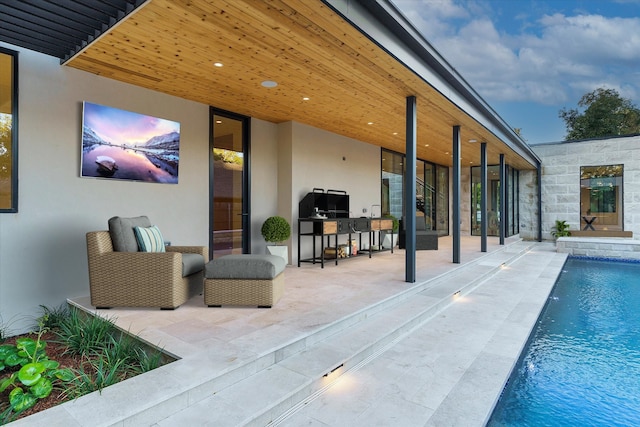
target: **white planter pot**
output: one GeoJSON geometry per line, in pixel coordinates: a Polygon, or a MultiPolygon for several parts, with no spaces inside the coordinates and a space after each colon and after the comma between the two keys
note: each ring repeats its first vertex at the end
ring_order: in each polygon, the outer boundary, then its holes
{"type": "Polygon", "coordinates": [[[285,264],[288,264],[288,246],[283,245],[281,246],[267,246],[267,250],[269,254],[279,256],[283,258],[285,262],[285,264]]]}
{"type": "Polygon", "coordinates": [[[398,245],[398,234],[396,233],[384,233],[384,236],[382,241],[382,245],[384,249],[386,249],[391,248],[392,244],[391,243],[391,239],[393,235],[393,245],[394,247],[398,245]]]}

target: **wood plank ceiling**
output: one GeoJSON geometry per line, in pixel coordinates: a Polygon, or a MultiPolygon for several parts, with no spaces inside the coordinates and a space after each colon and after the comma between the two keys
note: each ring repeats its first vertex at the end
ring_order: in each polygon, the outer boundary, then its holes
{"type": "Polygon", "coordinates": [[[399,152],[405,152],[405,105],[407,96],[416,95],[418,107],[418,157],[440,164],[451,166],[452,125],[462,125],[462,166],[480,165],[480,144],[468,143],[470,139],[488,142],[488,163],[498,164],[500,152],[505,154],[507,163],[518,169],[534,168],[496,137],[370,40],[319,0],[274,0],[270,1],[238,0],[151,0],[67,62],[67,66],[274,123],[296,121],[399,152]],[[278,82],[275,88],[264,88],[261,83],[268,80],[278,82]]]}

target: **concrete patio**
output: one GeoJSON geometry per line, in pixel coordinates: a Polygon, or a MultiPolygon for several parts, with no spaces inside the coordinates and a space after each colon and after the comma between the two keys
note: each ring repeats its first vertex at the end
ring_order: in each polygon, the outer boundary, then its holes
{"type": "MultiPolygon", "coordinates": [[[[118,326],[178,357],[178,361],[103,390],[14,423],[18,425],[77,426],[281,425],[352,426],[390,425],[407,426],[483,426],[565,261],[567,254],[557,254],[552,243],[536,243],[510,239],[501,247],[497,238],[490,238],[488,253],[481,253],[479,237],[463,237],[461,264],[451,263],[451,238],[440,238],[438,251],[418,251],[417,256],[418,276],[415,284],[404,283],[404,251],[387,252],[327,264],[324,269],[310,264],[286,268],[285,296],[271,309],[205,307],[200,295],[174,311],[122,308],[96,312],[115,320],[118,326]]],[[[71,303],[95,313],[88,296],[70,299],[71,303]]]]}

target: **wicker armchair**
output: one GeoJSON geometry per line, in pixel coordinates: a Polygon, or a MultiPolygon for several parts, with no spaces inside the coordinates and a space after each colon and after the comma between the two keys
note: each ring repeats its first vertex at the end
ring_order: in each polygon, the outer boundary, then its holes
{"type": "Polygon", "coordinates": [[[93,231],[86,234],[89,269],[91,304],[98,308],[123,307],[159,307],[163,309],[174,309],[202,291],[203,285],[204,262],[208,252],[206,247],[186,246],[166,246],[166,252],[115,252],[109,231],[93,231]],[[183,254],[198,254],[202,256],[202,268],[197,272],[200,257],[195,257],[196,261],[183,263],[183,254]]]}

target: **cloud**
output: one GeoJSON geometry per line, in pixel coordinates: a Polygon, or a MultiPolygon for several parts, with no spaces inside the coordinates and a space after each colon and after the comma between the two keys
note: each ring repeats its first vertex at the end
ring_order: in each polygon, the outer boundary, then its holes
{"type": "MultiPolygon", "coordinates": [[[[623,96],[634,100],[640,93],[640,79],[637,71],[640,67],[640,18],[608,17],[587,11],[544,14],[541,10],[523,7],[508,26],[495,27],[502,11],[494,10],[495,4],[483,1],[425,0],[418,1],[396,0],[395,4],[440,52],[480,94],[490,102],[527,101],[551,105],[569,102],[575,104],[583,94],[602,86],[617,89],[623,96]]],[[[625,0],[631,2],[640,3],[640,0],[625,0]]]]}
{"type": "Polygon", "coordinates": [[[405,15],[421,32],[428,40],[437,36],[452,35],[454,30],[450,22],[458,20],[466,20],[470,19],[470,13],[468,9],[455,4],[453,0],[422,0],[418,1],[412,0],[394,0],[395,4],[405,15]]]}

